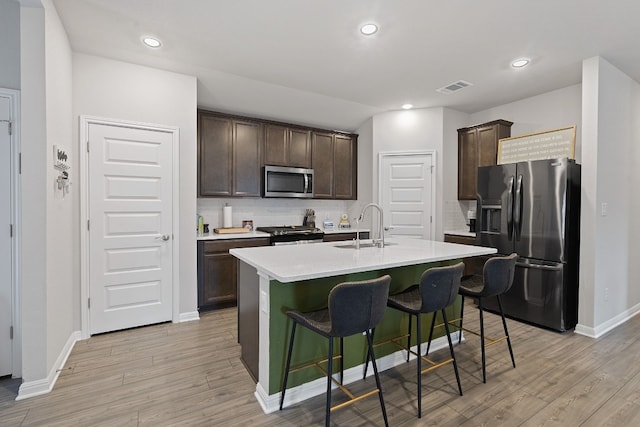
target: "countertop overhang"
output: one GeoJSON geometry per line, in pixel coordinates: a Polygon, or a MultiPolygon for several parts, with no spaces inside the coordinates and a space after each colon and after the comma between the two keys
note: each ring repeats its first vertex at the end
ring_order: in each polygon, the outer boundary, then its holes
{"type": "Polygon", "coordinates": [[[285,283],[388,268],[427,263],[492,254],[496,253],[496,249],[484,247],[408,238],[390,238],[385,241],[391,244],[383,248],[365,247],[358,249],[345,247],[352,242],[333,242],[299,245],[273,246],[231,249],[230,254],[252,266],[262,273],[267,275],[271,278],[285,283]]]}

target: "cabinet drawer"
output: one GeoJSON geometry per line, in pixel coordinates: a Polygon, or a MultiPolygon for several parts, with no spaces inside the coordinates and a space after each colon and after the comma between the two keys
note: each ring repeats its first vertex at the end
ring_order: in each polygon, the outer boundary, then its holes
{"type": "MultiPolygon", "coordinates": [[[[346,233],[325,234],[323,238],[323,242],[328,242],[343,241],[352,240],[356,239],[356,232],[348,232],[346,233]]],[[[360,239],[369,239],[370,232],[360,232],[360,239]]]]}
{"type": "Polygon", "coordinates": [[[445,242],[461,244],[470,245],[475,245],[476,243],[476,237],[466,236],[455,235],[449,234],[445,234],[444,239],[445,242]]]}
{"type": "Polygon", "coordinates": [[[238,248],[265,246],[270,245],[270,239],[266,237],[264,238],[231,239],[211,241],[203,241],[203,249],[205,254],[227,252],[231,249],[238,248]]]}

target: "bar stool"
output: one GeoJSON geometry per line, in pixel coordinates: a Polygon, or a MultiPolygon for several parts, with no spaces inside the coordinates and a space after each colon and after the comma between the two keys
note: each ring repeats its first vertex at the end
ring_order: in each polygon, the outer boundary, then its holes
{"type": "Polygon", "coordinates": [[[460,263],[451,266],[431,268],[425,271],[422,275],[419,284],[410,287],[398,294],[389,297],[387,305],[410,315],[409,320],[409,328],[407,344],[407,362],[411,353],[417,355],[417,384],[418,418],[421,418],[422,374],[453,362],[454,370],[460,395],[463,395],[454,351],[447,320],[445,309],[454,302],[457,296],[464,267],[464,263],[460,263]],[[442,314],[450,351],[451,358],[440,362],[434,362],[421,354],[421,314],[433,313],[432,327],[429,337],[430,342],[436,315],[439,310],[442,314]],[[412,316],[416,316],[417,342],[417,353],[410,351],[411,335],[411,322],[412,316]],[[423,370],[422,365],[423,360],[431,365],[423,370]]]}
{"type": "Polygon", "coordinates": [[[375,357],[372,349],[373,345],[371,331],[382,319],[386,308],[391,278],[387,275],[376,279],[354,282],[344,282],[335,286],[330,292],[328,298],[328,308],[318,311],[303,313],[293,310],[285,312],[293,321],[280,400],[280,410],[282,410],[287,384],[296,327],[299,324],[327,338],[329,343],[328,356],[327,362],[328,366],[326,372],[319,364],[320,362],[298,368],[295,370],[314,365],[327,374],[326,410],[325,424],[329,427],[331,411],[353,403],[371,395],[378,394],[385,424],[388,427],[388,422],[375,357]],[[354,396],[347,388],[342,385],[343,359],[343,338],[351,335],[365,333],[367,340],[368,356],[372,360],[377,388],[359,396],[354,396]],[[340,358],[341,370],[340,383],[333,378],[333,340],[336,336],[340,338],[341,355],[336,357],[340,358]],[[334,407],[331,406],[331,395],[332,381],[349,397],[349,400],[334,407]]]}
{"type": "MultiPolygon", "coordinates": [[[[460,287],[459,292],[462,297],[462,305],[460,317],[449,322],[460,330],[481,336],[482,367],[483,383],[486,383],[486,359],[485,352],[486,348],[505,340],[507,341],[509,352],[514,369],[516,366],[514,356],[505,318],[501,299],[501,295],[508,291],[511,287],[513,282],[517,254],[514,253],[508,256],[494,257],[487,260],[483,268],[483,279],[482,283],[471,280],[462,283],[460,287]],[[504,336],[496,338],[486,337],[484,333],[483,302],[483,298],[497,297],[498,305],[504,330],[504,336]],[[464,308],[464,300],[465,296],[477,298],[478,303],[480,326],[480,332],[475,331],[463,328],[464,308]],[[454,324],[459,321],[459,325],[454,324]],[[485,344],[485,339],[489,342],[485,344]]],[[[461,341],[461,333],[458,340],[461,341]]]]}

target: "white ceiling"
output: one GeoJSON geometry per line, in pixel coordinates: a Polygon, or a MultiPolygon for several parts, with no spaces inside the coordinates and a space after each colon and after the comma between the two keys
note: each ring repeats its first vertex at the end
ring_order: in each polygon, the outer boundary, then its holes
{"type": "Polygon", "coordinates": [[[350,131],[376,113],[399,109],[402,103],[412,103],[416,108],[445,107],[471,113],[581,82],[582,59],[600,55],[640,83],[640,1],[636,0],[321,0],[53,0],[68,34],[73,50],[196,76],[198,80],[198,105],[204,108],[350,131]],[[474,85],[447,96],[435,90],[460,79],[474,85]],[[359,25],[371,21],[379,23],[380,32],[368,38],[359,34],[359,25]],[[140,43],[142,35],[156,35],[164,45],[153,51],[140,43]],[[532,58],[532,64],[524,70],[511,70],[509,61],[522,56],[532,58]]]}

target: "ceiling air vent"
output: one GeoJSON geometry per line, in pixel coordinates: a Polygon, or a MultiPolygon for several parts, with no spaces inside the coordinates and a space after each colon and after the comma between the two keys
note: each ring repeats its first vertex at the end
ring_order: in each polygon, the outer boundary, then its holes
{"type": "Polygon", "coordinates": [[[450,94],[459,90],[467,87],[472,85],[472,84],[466,81],[460,80],[455,82],[454,82],[447,85],[436,90],[438,92],[445,94],[450,94]]]}

